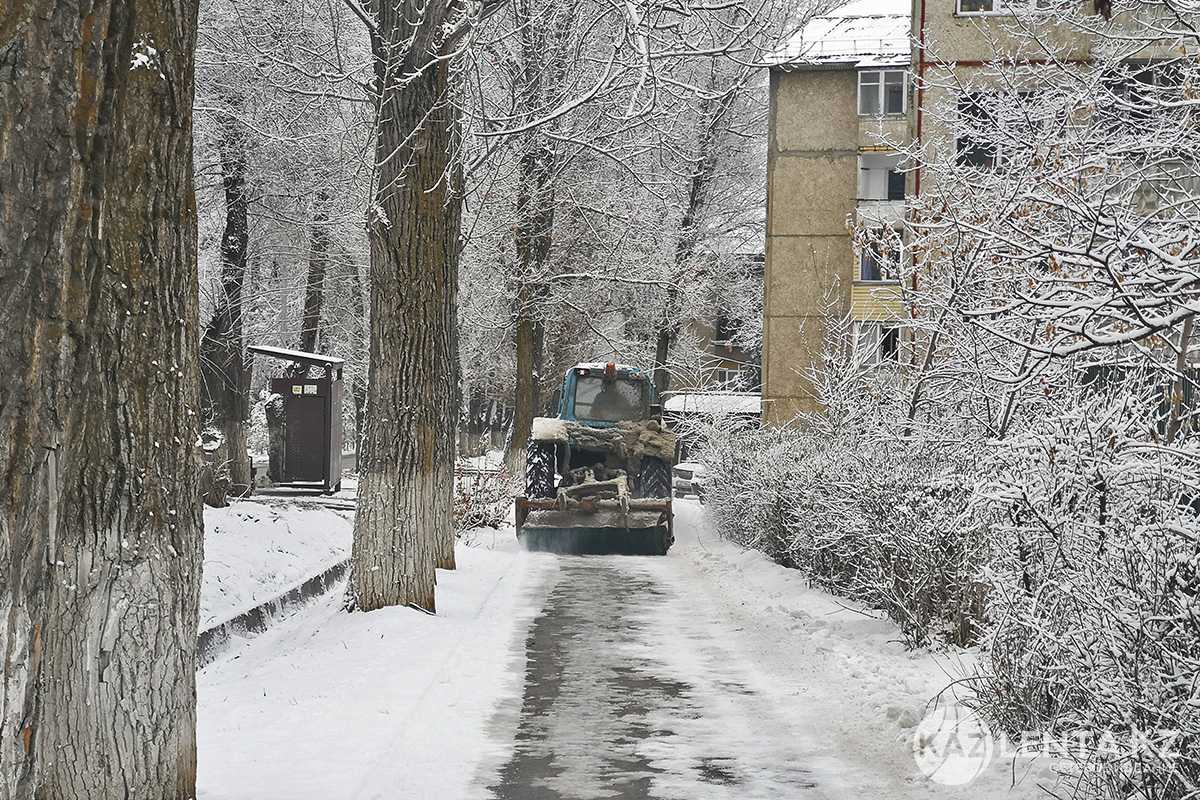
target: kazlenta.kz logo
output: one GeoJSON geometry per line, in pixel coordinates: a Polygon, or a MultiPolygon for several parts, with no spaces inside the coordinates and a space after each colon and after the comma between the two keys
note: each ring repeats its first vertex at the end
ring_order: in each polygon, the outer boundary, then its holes
{"type": "Polygon", "coordinates": [[[979,777],[991,762],[995,748],[995,741],[986,723],[973,711],[961,705],[948,703],[939,705],[929,711],[916,728],[913,740],[914,757],[921,772],[934,782],[949,786],[959,786],[967,784],[979,777]]]}

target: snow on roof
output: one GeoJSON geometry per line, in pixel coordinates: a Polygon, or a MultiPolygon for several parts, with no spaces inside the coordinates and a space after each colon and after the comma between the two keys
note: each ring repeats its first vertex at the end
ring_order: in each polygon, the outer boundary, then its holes
{"type": "Polygon", "coordinates": [[[726,413],[759,414],[761,410],[761,395],[757,393],[737,392],[708,392],[704,393],[682,393],[671,396],[664,402],[664,411],[679,413],[700,413],[709,414],[726,413]]]}
{"type": "MultiPolygon", "coordinates": [[[[608,362],[580,362],[573,366],[572,369],[580,369],[603,370],[606,368],[608,362]]],[[[615,368],[617,371],[638,372],[643,371],[639,368],[634,366],[619,363],[615,363],[615,368]]]]}
{"type": "Polygon", "coordinates": [[[890,66],[906,64],[910,61],[911,0],[853,0],[828,13],[814,18],[771,58],[773,65],[785,68],[842,65],[857,67],[890,66]]]}
{"type": "Polygon", "coordinates": [[[344,365],[344,359],[326,355],[276,347],[257,345],[250,345],[247,349],[252,352],[269,357],[301,363],[335,367],[344,365]]]}

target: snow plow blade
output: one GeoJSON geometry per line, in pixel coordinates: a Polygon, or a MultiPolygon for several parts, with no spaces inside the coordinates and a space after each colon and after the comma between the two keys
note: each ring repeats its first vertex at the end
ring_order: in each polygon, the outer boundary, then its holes
{"type": "Polygon", "coordinates": [[[561,496],[557,499],[540,499],[516,498],[515,518],[518,538],[529,550],[570,554],[651,554],[665,555],[673,541],[673,517],[670,499],[571,499],[561,496]]]}

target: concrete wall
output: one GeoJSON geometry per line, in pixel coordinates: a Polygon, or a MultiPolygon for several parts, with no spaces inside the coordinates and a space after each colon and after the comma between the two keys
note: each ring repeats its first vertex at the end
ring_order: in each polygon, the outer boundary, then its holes
{"type": "Polygon", "coordinates": [[[828,302],[842,314],[848,309],[854,258],[847,221],[854,213],[857,188],[859,121],[857,114],[857,72],[851,69],[834,71],[772,72],[768,177],[767,253],[765,280],[763,386],[764,416],[767,421],[789,420],[797,411],[819,408],[804,374],[821,350],[823,338],[821,311],[828,302]]]}

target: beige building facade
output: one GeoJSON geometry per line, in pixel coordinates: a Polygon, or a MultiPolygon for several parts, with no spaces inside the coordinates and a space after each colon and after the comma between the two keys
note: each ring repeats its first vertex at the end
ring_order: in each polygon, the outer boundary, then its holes
{"type": "Polygon", "coordinates": [[[763,357],[763,412],[766,422],[788,421],[798,412],[820,410],[807,373],[826,347],[826,320],[847,315],[853,320],[852,336],[882,358],[899,354],[899,323],[904,315],[896,282],[888,276],[882,252],[856,246],[855,231],[863,227],[889,227],[901,221],[908,179],[901,168],[898,149],[908,141],[911,94],[909,0],[858,0],[810,23],[771,70],[763,357]]]}
{"type": "MultiPolygon", "coordinates": [[[[983,105],[998,81],[1020,85],[1022,71],[1035,70],[1050,57],[1064,64],[1092,62],[1097,56],[1098,39],[1080,31],[1099,20],[1092,0],[1084,0],[1077,11],[1085,25],[1039,9],[1038,0],[855,0],[810,22],[776,59],[771,69],[763,356],[763,415],[766,422],[785,422],[799,412],[821,410],[807,375],[828,346],[852,347],[879,363],[906,360],[910,349],[901,288],[888,264],[905,257],[901,229],[907,199],[922,192],[922,174],[902,164],[899,151],[916,140],[934,162],[947,158],[990,169],[999,157],[993,145],[973,149],[955,136],[955,118],[988,110],[964,107],[965,97],[983,105]],[[849,318],[836,335],[851,341],[834,341],[824,322],[849,318]],[[1013,35],[1029,23],[1037,26],[1037,36],[1013,35]],[[1023,3],[1021,19],[1013,14],[1013,2],[1023,3]]],[[[1127,61],[1146,63],[1199,55],[1182,51],[1178,43],[1125,54],[1127,61]]],[[[1130,20],[1120,14],[1103,25],[1117,35],[1130,20]]]]}

